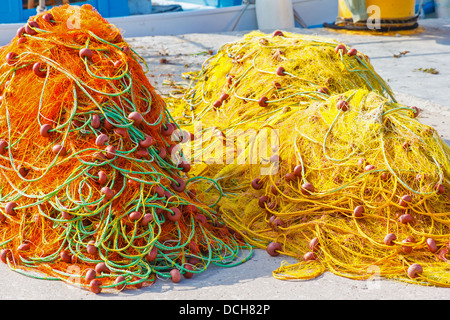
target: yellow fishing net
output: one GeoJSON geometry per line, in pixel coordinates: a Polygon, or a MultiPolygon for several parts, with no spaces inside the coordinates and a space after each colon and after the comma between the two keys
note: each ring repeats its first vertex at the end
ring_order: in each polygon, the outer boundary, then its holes
{"type": "Polygon", "coordinates": [[[207,60],[200,71],[185,75],[192,80],[186,87],[179,87],[166,100],[177,122],[196,136],[189,149],[182,150],[193,162],[193,172],[215,179],[222,187],[224,195],[217,208],[226,223],[237,230],[254,246],[266,249],[270,255],[284,254],[298,259],[296,264],[283,263],[273,274],[280,279],[309,279],[328,271],[354,279],[367,279],[374,275],[428,285],[449,286],[447,255],[450,236],[449,226],[450,220],[450,150],[434,129],[417,120],[420,108],[397,104],[390,88],[374,70],[367,56],[333,40],[279,31],[271,35],[253,31],[238,41],[223,45],[216,55],[207,60]]]}

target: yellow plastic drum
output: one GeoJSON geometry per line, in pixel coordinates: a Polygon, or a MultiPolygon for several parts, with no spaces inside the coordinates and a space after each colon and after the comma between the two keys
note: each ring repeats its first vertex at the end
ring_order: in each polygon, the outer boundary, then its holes
{"type": "Polygon", "coordinates": [[[415,0],[366,0],[365,5],[368,16],[367,20],[362,20],[354,21],[352,13],[344,0],[338,0],[339,8],[337,21],[331,24],[324,22],[324,27],[340,30],[363,31],[376,32],[380,34],[384,32],[399,31],[415,32],[419,29],[418,20],[418,16],[415,12],[415,0]]]}
{"type": "MultiPolygon", "coordinates": [[[[403,19],[407,20],[415,18],[415,0],[366,0],[366,7],[369,8],[372,6],[379,6],[379,12],[381,20],[393,20],[391,19],[399,20],[403,19]]],[[[339,0],[339,5],[338,10],[339,17],[346,19],[351,19],[352,15],[350,11],[344,1],[345,0],[339,0]]],[[[369,15],[371,14],[371,10],[368,11],[369,15]]]]}

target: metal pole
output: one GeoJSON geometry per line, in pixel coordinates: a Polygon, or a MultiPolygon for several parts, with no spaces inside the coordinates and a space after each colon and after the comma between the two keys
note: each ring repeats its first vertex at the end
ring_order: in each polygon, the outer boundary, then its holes
{"type": "Polygon", "coordinates": [[[47,10],[45,0],[39,0],[39,4],[37,8],[37,12],[38,14],[46,11],[47,10]]]}

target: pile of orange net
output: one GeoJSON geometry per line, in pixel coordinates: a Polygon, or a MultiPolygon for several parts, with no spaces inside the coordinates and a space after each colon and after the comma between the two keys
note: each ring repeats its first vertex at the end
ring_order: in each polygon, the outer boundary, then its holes
{"type": "Polygon", "coordinates": [[[190,135],[178,129],[167,110],[164,102],[149,82],[141,64],[146,64],[126,43],[117,28],[107,22],[89,4],[78,8],[66,5],[31,18],[12,41],[0,50],[0,259],[13,270],[38,278],[59,279],[97,293],[105,289],[121,289],[151,284],[157,278],[166,278],[178,283],[183,275],[187,278],[204,271],[210,264],[232,266],[249,258],[242,250],[249,246],[221,222],[213,208],[214,203],[205,203],[202,198],[202,188],[218,189],[214,181],[198,176],[190,176],[190,165],[177,152],[177,145],[190,139],[190,135]]]}

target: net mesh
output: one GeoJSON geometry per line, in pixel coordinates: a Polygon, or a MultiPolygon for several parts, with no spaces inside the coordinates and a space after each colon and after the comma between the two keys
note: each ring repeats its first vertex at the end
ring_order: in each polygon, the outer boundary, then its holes
{"type": "Polygon", "coordinates": [[[143,68],[145,62],[125,41],[117,28],[106,21],[89,4],[78,7],[64,5],[31,18],[6,47],[0,48],[0,173],[0,234],[1,260],[14,270],[37,278],[59,279],[97,293],[104,289],[120,290],[152,284],[156,278],[171,279],[176,283],[183,274],[187,278],[204,271],[211,264],[226,266],[236,265],[248,258],[247,244],[221,221],[217,213],[202,195],[203,188],[212,188],[211,193],[220,198],[220,189],[214,180],[190,174],[188,164],[172,156],[172,152],[187,135],[174,122],[163,100],[148,81],[143,68]]]}
{"type": "Polygon", "coordinates": [[[434,128],[421,123],[417,118],[421,108],[399,104],[385,81],[377,74],[366,55],[331,39],[278,31],[273,34],[251,32],[238,41],[223,45],[216,55],[207,60],[199,71],[184,75],[192,81],[185,87],[176,89],[166,101],[179,124],[199,137],[185,153],[190,153],[195,164],[194,171],[217,181],[226,193],[217,206],[226,223],[237,230],[254,246],[266,249],[270,255],[284,254],[299,260],[296,264],[283,264],[273,275],[280,279],[311,279],[327,271],[354,279],[368,279],[374,275],[427,285],[449,286],[447,255],[449,242],[450,195],[449,190],[450,164],[449,149],[434,128]]]}

